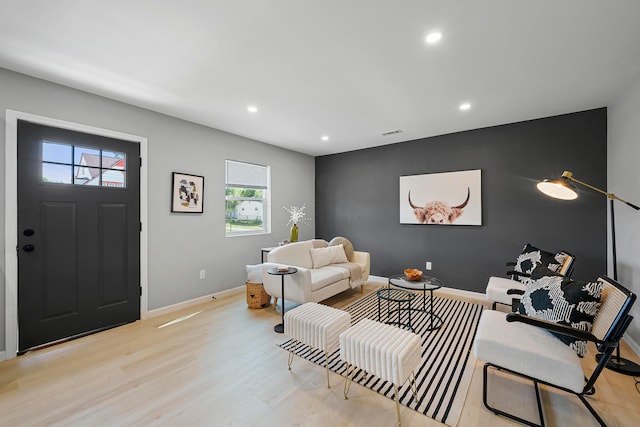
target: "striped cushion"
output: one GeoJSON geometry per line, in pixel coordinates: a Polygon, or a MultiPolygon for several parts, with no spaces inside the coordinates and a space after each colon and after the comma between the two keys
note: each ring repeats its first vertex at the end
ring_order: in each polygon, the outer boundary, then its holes
{"type": "Polygon", "coordinates": [[[340,335],[340,357],[348,363],[355,366],[384,380],[389,381],[397,385],[402,385],[421,362],[421,352],[420,337],[413,333],[396,327],[371,320],[365,318],[340,335]]]}
{"type": "Polygon", "coordinates": [[[351,316],[347,312],[313,302],[309,302],[301,305],[285,313],[284,318],[284,332],[287,336],[312,347],[320,349],[328,353],[331,353],[339,348],[339,335],[345,330],[350,327],[351,321],[351,316]]]}

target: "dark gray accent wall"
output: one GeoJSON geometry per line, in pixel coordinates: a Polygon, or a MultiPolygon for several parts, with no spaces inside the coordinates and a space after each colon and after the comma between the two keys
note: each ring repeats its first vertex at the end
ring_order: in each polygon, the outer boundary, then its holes
{"type": "Polygon", "coordinates": [[[356,249],[371,252],[371,274],[383,276],[401,273],[407,267],[424,269],[426,260],[433,262],[433,269],[426,273],[442,279],[448,287],[483,292],[489,276],[506,274],[506,261],[514,261],[526,242],[550,251],[565,250],[577,256],[573,278],[589,281],[606,272],[607,197],[580,187],[580,197],[574,201],[561,201],[550,198],[537,191],[535,185],[540,179],[559,177],[564,170],[571,170],[576,178],[603,189],[607,188],[607,109],[602,108],[582,112],[462,132],[316,158],[316,236],[325,240],[340,235],[350,239],[356,249]],[[467,170],[482,169],[482,226],[430,225],[399,224],[399,176],[467,170]]]}

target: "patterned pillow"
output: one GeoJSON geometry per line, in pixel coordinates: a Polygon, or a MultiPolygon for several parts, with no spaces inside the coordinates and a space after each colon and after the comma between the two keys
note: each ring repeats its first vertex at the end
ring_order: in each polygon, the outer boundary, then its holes
{"type": "MultiPolygon", "coordinates": [[[[563,264],[567,256],[563,254],[556,254],[542,250],[527,243],[523,249],[522,253],[518,257],[514,269],[517,272],[529,274],[534,270],[536,266],[541,265],[553,271],[559,271],[563,264]]],[[[515,279],[527,284],[533,282],[530,278],[516,275],[515,279]]]]}
{"type": "MultiPolygon", "coordinates": [[[[590,332],[596,314],[599,307],[604,284],[597,282],[587,282],[577,281],[557,275],[545,275],[530,283],[521,299],[518,312],[526,315],[561,324],[584,331],[590,332]]],[[[583,357],[586,353],[586,341],[579,340],[562,334],[554,333],[559,339],[575,350],[579,357],[583,357]]]]}

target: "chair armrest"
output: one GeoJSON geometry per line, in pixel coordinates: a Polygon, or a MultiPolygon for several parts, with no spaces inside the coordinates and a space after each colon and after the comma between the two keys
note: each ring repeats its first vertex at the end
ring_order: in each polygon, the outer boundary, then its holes
{"type": "Polygon", "coordinates": [[[275,263],[267,262],[262,264],[262,277],[264,289],[269,295],[280,298],[282,297],[281,292],[283,277],[285,284],[285,300],[300,303],[311,301],[311,288],[312,284],[311,279],[310,269],[293,265],[289,265],[280,263],[275,263]],[[266,273],[269,269],[278,266],[282,266],[295,267],[298,271],[294,274],[282,276],[278,275],[273,275],[266,273]]]}
{"type": "Polygon", "coordinates": [[[616,342],[608,342],[597,339],[593,334],[549,321],[528,316],[516,313],[509,313],[506,317],[507,322],[519,322],[534,326],[582,340],[591,341],[601,346],[610,347],[615,347],[619,344],[616,342]]]}
{"type": "Polygon", "coordinates": [[[363,279],[364,281],[368,280],[370,273],[370,253],[361,251],[354,251],[353,262],[358,264],[363,267],[363,279]]]}
{"type": "Polygon", "coordinates": [[[530,274],[514,271],[509,271],[508,270],[507,275],[511,276],[526,277],[530,277],[530,274]]]}

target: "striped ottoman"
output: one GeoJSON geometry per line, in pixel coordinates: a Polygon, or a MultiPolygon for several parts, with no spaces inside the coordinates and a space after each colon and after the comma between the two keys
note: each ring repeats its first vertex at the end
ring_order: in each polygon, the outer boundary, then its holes
{"type": "MultiPolygon", "coordinates": [[[[327,385],[330,389],[329,374],[329,367],[328,356],[339,348],[339,335],[351,326],[351,316],[347,312],[323,305],[312,302],[308,302],[297,307],[285,313],[284,318],[284,334],[296,341],[324,351],[327,376],[327,385]]],[[[293,350],[295,346],[290,346],[288,364],[290,370],[294,355],[293,350]]]]}
{"type": "Polygon", "coordinates": [[[393,383],[398,421],[399,426],[401,422],[398,387],[405,383],[408,378],[412,377],[410,385],[414,397],[417,401],[415,378],[414,372],[421,362],[421,346],[420,337],[414,333],[393,326],[370,320],[365,318],[344,332],[340,336],[340,358],[348,363],[348,368],[345,380],[344,395],[346,400],[355,370],[354,366],[387,381],[393,383]]]}

